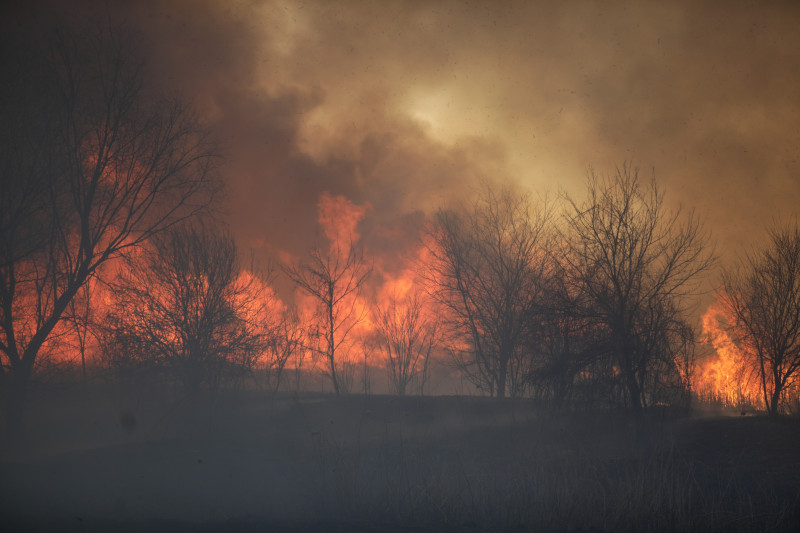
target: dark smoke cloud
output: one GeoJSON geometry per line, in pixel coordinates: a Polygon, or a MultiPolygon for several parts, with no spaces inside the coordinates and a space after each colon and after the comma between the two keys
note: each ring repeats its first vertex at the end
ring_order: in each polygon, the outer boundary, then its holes
{"type": "Polygon", "coordinates": [[[695,208],[707,220],[726,259],[759,238],[772,217],[791,217],[800,198],[800,103],[797,90],[800,85],[800,8],[797,3],[599,2],[437,2],[168,1],[144,0],[135,2],[46,3],[38,11],[105,12],[140,29],[147,44],[153,74],[166,89],[178,91],[194,102],[227,151],[228,218],[244,244],[299,255],[318,237],[316,206],[324,190],[370,208],[359,228],[367,245],[400,256],[405,247],[397,228],[417,228],[428,212],[468,192],[481,178],[513,180],[539,191],[563,191],[580,198],[587,166],[604,172],[628,159],[657,175],[672,202],[695,208]]]}
{"type": "Polygon", "coordinates": [[[479,179],[499,174],[503,169],[503,149],[491,139],[465,138],[450,146],[430,137],[423,126],[398,108],[398,84],[413,83],[411,76],[437,70],[439,60],[422,46],[413,51],[399,29],[388,35],[369,20],[378,15],[383,29],[392,27],[391,20],[407,13],[400,6],[390,11],[372,4],[256,4],[217,2],[141,2],[119,14],[141,29],[151,47],[157,79],[194,100],[225,147],[228,162],[225,170],[230,184],[228,208],[231,224],[247,244],[300,255],[319,237],[316,208],[320,195],[326,191],[370,206],[370,216],[363,222],[365,243],[373,249],[395,252],[414,241],[383,238],[397,227],[418,228],[422,217],[479,179]]]}

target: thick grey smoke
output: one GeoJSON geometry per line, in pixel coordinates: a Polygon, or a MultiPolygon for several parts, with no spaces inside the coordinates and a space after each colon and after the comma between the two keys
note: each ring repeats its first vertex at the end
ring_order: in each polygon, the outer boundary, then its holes
{"type": "Polygon", "coordinates": [[[741,245],[755,242],[772,217],[790,217],[800,196],[800,103],[796,94],[800,81],[800,5],[792,3],[764,5],[733,2],[699,6],[697,2],[565,3],[539,2],[353,2],[144,0],[133,2],[85,2],[49,2],[37,9],[55,25],[57,10],[121,19],[142,32],[155,79],[191,99],[226,148],[229,220],[244,244],[299,255],[318,235],[316,205],[325,190],[370,208],[361,225],[364,241],[373,247],[402,248],[399,228],[415,227],[433,208],[467,192],[479,179],[513,180],[542,192],[563,191],[580,198],[587,166],[602,172],[628,159],[656,174],[672,201],[697,209],[719,241],[723,257],[734,257],[741,245]]]}

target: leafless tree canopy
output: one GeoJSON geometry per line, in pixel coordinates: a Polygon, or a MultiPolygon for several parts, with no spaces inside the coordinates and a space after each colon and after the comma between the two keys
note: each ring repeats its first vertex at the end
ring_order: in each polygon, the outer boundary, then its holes
{"type": "Polygon", "coordinates": [[[8,66],[16,75],[3,78],[0,185],[0,349],[3,375],[10,380],[15,412],[21,410],[25,386],[35,367],[38,354],[76,294],[104,263],[137,246],[164,229],[205,209],[218,188],[211,176],[214,152],[190,111],[178,101],[157,97],[147,91],[141,62],[137,59],[135,43],[130,34],[119,28],[93,27],[57,32],[22,60],[8,66]]]}
{"type": "Polygon", "coordinates": [[[87,354],[90,343],[97,335],[98,318],[96,309],[92,302],[93,293],[98,279],[90,278],[80,289],[76,295],[70,302],[63,318],[64,322],[68,323],[68,328],[72,330],[74,341],[73,349],[77,349],[80,358],[81,373],[84,384],[87,380],[87,354]]]}
{"type": "Polygon", "coordinates": [[[592,405],[604,397],[609,397],[604,383],[607,372],[598,361],[598,355],[601,351],[602,339],[596,327],[578,311],[586,303],[586,295],[575,286],[568,277],[568,271],[558,257],[558,253],[554,253],[553,270],[549,277],[543,301],[544,315],[528,339],[530,349],[536,356],[535,361],[527,376],[532,395],[540,399],[549,401],[554,408],[559,408],[570,402],[581,402],[592,405]],[[579,379],[583,376],[589,379],[579,379]]]}
{"type": "Polygon", "coordinates": [[[267,374],[267,381],[276,392],[281,385],[285,368],[289,360],[294,357],[297,363],[296,372],[300,371],[302,356],[300,352],[305,351],[306,335],[305,330],[295,309],[286,309],[279,316],[271,317],[266,324],[272,324],[265,333],[265,351],[260,361],[267,374]]]}
{"type": "Polygon", "coordinates": [[[326,366],[326,371],[332,382],[336,395],[345,390],[348,380],[343,380],[346,362],[342,360],[342,349],[354,326],[364,319],[365,311],[357,308],[357,298],[371,271],[364,262],[362,251],[354,246],[343,249],[335,245],[326,253],[315,247],[311,252],[310,259],[295,266],[284,267],[284,272],[300,289],[312,297],[317,304],[316,313],[309,328],[310,337],[316,337],[317,341],[315,351],[323,356],[326,366]]]}
{"type": "Polygon", "coordinates": [[[551,213],[547,207],[532,204],[528,196],[509,189],[496,190],[485,186],[479,199],[471,207],[457,211],[439,211],[431,236],[433,244],[430,248],[431,262],[424,268],[432,296],[443,308],[450,337],[457,341],[450,344],[455,363],[476,386],[498,397],[521,393],[530,358],[526,342],[542,308],[542,300],[550,265],[548,225],[551,213]]]}
{"type": "Polygon", "coordinates": [[[172,229],[153,238],[152,245],[127,259],[124,269],[110,286],[114,301],[106,319],[105,354],[112,364],[129,368],[145,366],[166,368],[193,396],[203,387],[215,389],[224,377],[237,378],[251,370],[255,359],[263,352],[268,339],[263,326],[269,319],[265,297],[254,277],[243,274],[234,241],[230,236],[211,230],[204,226],[172,229]]]}
{"type": "Polygon", "coordinates": [[[565,247],[562,257],[574,293],[583,295],[583,304],[578,310],[582,318],[602,333],[606,352],[619,370],[628,403],[637,417],[643,404],[655,399],[653,380],[667,379],[678,372],[674,359],[685,346],[687,330],[683,317],[685,297],[694,292],[700,275],[712,267],[714,259],[707,249],[707,239],[698,220],[690,213],[684,220],[680,210],[669,212],[664,204],[664,194],[654,180],[642,183],[637,169],[625,164],[610,177],[601,178],[592,173],[588,181],[588,199],[581,204],[567,198],[570,207],[563,239],[565,247]]]}
{"type": "Polygon", "coordinates": [[[752,359],[761,383],[764,405],[771,415],[779,414],[785,391],[797,382],[798,371],[800,367],[800,229],[796,222],[790,225],[772,227],[769,232],[769,242],[767,247],[746,257],[740,269],[727,271],[724,276],[724,291],[721,299],[732,319],[730,332],[743,352],[752,359]]]}
{"type": "Polygon", "coordinates": [[[377,341],[385,356],[391,386],[396,394],[404,396],[409,385],[416,377],[420,382],[420,390],[423,390],[431,353],[439,341],[439,325],[429,314],[430,312],[419,293],[415,292],[403,298],[390,297],[384,307],[374,310],[374,318],[377,341]]]}

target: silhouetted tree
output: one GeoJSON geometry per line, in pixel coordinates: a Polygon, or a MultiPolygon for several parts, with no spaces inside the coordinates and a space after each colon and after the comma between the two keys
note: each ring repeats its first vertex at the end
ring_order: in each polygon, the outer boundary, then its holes
{"type": "Polygon", "coordinates": [[[408,386],[415,378],[420,380],[420,390],[424,390],[430,356],[439,339],[439,324],[431,318],[420,294],[415,292],[403,298],[390,297],[384,307],[375,309],[373,314],[376,338],[384,354],[389,374],[389,381],[394,393],[404,396],[408,386]]]}
{"type": "Polygon", "coordinates": [[[274,339],[261,325],[270,320],[263,288],[253,276],[243,273],[234,241],[230,236],[201,226],[174,228],[153,238],[151,246],[127,258],[124,269],[110,287],[114,299],[107,317],[107,357],[119,359],[126,366],[156,366],[168,370],[193,397],[204,387],[216,389],[227,372],[235,377],[242,372],[251,372],[254,361],[274,339]]]}
{"type": "Polygon", "coordinates": [[[567,197],[569,206],[562,258],[570,281],[576,285],[575,291],[584,293],[583,304],[576,311],[581,319],[602,331],[604,341],[601,346],[619,372],[626,400],[637,421],[641,421],[641,410],[654,391],[648,384],[666,377],[665,372],[675,372],[674,358],[683,347],[682,336],[669,333],[683,331],[685,297],[691,294],[700,275],[712,266],[714,259],[707,251],[707,240],[697,219],[691,214],[682,222],[680,209],[670,212],[664,207],[664,194],[653,179],[642,185],[637,169],[625,164],[609,177],[600,178],[591,172],[588,181],[588,199],[580,204],[567,197]]]}
{"type": "Polygon", "coordinates": [[[266,339],[265,352],[262,358],[269,381],[273,383],[273,390],[278,391],[281,385],[284,370],[290,358],[294,357],[297,359],[298,353],[304,349],[305,332],[295,310],[289,309],[281,313],[275,324],[270,327],[266,339]]]}
{"type": "Polygon", "coordinates": [[[76,295],[70,302],[64,318],[70,325],[74,346],[78,351],[80,357],[81,377],[85,384],[87,380],[87,370],[86,361],[89,345],[96,333],[96,310],[92,304],[92,295],[95,284],[90,278],[80,289],[76,295]]]}
{"type": "Polygon", "coordinates": [[[369,395],[372,391],[372,375],[371,368],[369,363],[375,350],[375,346],[376,342],[369,335],[365,335],[358,340],[362,350],[362,364],[361,381],[362,391],[364,395],[369,395]]]}
{"type": "Polygon", "coordinates": [[[785,390],[796,382],[800,368],[800,227],[795,223],[783,227],[775,226],[769,230],[769,243],[765,248],[747,256],[738,270],[728,270],[724,276],[724,288],[720,299],[732,318],[729,331],[737,344],[755,363],[763,395],[764,404],[769,414],[774,416],[779,414],[785,390]]]}
{"type": "MultiPolygon", "coordinates": [[[[9,387],[11,423],[20,424],[27,385],[36,366],[37,357],[74,297],[103,264],[136,247],[160,231],[207,208],[217,183],[209,177],[215,153],[189,110],[178,101],[157,97],[145,90],[144,71],[131,35],[120,28],[95,27],[56,32],[45,44],[3,69],[15,75],[3,78],[2,114],[0,121],[2,160],[0,189],[0,353],[4,377],[9,387]]],[[[29,42],[20,44],[21,50],[30,50],[29,42]]]]}
{"type": "Polygon", "coordinates": [[[357,299],[364,284],[371,271],[364,262],[362,252],[354,246],[343,249],[338,245],[333,245],[327,254],[316,247],[310,252],[310,259],[295,266],[284,266],[284,272],[300,289],[312,297],[316,304],[314,323],[310,329],[318,334],[309,336],[317,338],[315,350],[324,356],[327,376],[331,379],[335,393],[346,392],[347,380],[342,378],[350,377],[352,382],[352,370],[341,358],[341,349],[350,336],[353,327],[365,317],[365,311],[357,308],[357,299]]]}
{"type": "Polygon", "coordinates": [[[527,341],[531,352],[536,354],[536,360],[527,377],[534,396],[552,402],[553,407],[560,408],[572,400],[579,400],[592,403],[596,381],[600,376],[589,368],[600,363],[602,339],[595,324],[576,312],[585,302],[585,293],[569,282],[566,271],[559,261],[553,260],[553,272],[548,278],[543,303],[544,311],[537,328],[533,329],[527,341]]]}
{"type": "Polygon", "coordinates": [[[530,361],[527,340],[539,320],[543,295],[550,267],[549,208],[533,205],[528,195],[506,188],[499,190],[486,186],[472,206],[458,210],[441,211],[437,214],[435,227],[431,233],[430,259],[424,269],[432,297],[445,309],[443,315],[449,336],[456,341],[449,344],[456,365],[475,386],[499,397],[521,393],[530,361]]]}

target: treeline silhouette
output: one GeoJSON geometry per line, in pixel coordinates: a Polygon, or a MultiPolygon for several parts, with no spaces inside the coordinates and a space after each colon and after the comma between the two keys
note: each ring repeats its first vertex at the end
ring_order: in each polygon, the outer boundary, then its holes
{"type": "MultiPolygon", "coordinates": [[[[259,370],[276,390],[290,379],[286,370],[294,366],[297,389],[303,368],[320,368],[337,394],[369,389],[368,359],[384,361],[392,393],[424,392],[434,355],[442,354],[474,388],[493,397],[535,397],[554,407],[624,406],[640,421],[647,406],[687,406],[690,401],[697,340],[688,312],[702,280],[716,266],[708,235],[694,213],[668,209],[662,187],[626,162],[604,176],[590,171],[583,200],[564,195],[557,203],[538,199],[512,186],[484,184],[470,203],[436,212],[420,239],[424,252],[411,291],[369,303],[370,263],[357,242],[314,247],[305,261],[264,272],[245,262],[232,236],[211,215],[220,190],[218,150],[189,107],[178,98],[166,98],[150,87],[134,38],[123,28],[97,26],[79,32],[56,32],[38,44],[11,43],[5,48],[0,155],[0,374],[6,419],[13,431],[20,427],[30,382],[68,348],[80,354],[82,378],[87,380],[86,349],[95,342],[100,367],[119,375],[169,379],[192,396],[226,387],[243,388],[259,370]],[[284,274],[312,302],[302,311],[277,301],[270,287],[276,274],[284,274]],[[360,367],[362,384],[354,383],[360,367]]],[[[800,364],[800,232],[795,223],[774,225],[768,245],[725,274],[721,297],[730,311],[730,331],[758,376],[769,413],[784,413],[800,364]]]]}

